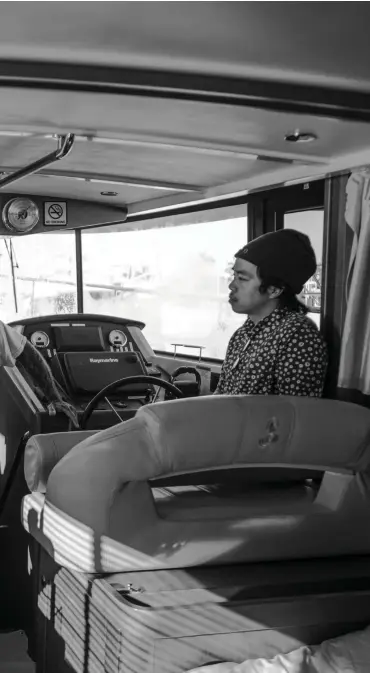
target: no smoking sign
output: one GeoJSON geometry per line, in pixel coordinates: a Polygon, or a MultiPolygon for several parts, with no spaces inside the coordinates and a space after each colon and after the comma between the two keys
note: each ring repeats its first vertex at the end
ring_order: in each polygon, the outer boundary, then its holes
{"type": "Polygon", "coordinates": [[[44,202],[44,226],[67,226],[67,206],[66,202],[44,202]]]}

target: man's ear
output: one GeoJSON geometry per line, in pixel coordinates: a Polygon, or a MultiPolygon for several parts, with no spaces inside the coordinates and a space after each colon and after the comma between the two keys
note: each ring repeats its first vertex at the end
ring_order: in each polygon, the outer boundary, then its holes
{"type": "Polygon", "coordinates": [[[277,299],[283,292],[283,288],[279,288],[272,286],[271,285],[268,289],[269,298],[272,299],[277,299]]]}

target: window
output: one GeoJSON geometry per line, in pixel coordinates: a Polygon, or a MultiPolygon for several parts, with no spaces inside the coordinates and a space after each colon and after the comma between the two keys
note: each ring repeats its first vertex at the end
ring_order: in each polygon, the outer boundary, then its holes
{"type": "Polygon", "coordinates": [[[75,239],[74,232],[58,233],[49,234],[39,234],[10,238],[0,238],[0,317],[5,322],[10,322],[20,316],[24,318],[57,313],[71,313],[77,311],[75,239]],[[13,266],[14,278],[12,273],[13,266]]]}
{"type": "Polygon", "coordinates": [[[317,270],[313,277],[308,280],[300,297],[308,307],[312,309],[308,315],[320,327],[321,294],[322,290],[322,257],[323,243],[324,221],[324,212],[322,208],[316,210],[312,210],[289,213],[284,213],[284,228],[294,229],[305,234],[310,238],[311,244],[315,252],[317,263],[317,270]]]}
{"type": "Polygon", "coordinates": [[[145,334],[153,349],[174,352],[174,344],[179,344],[176,352],[191,355],[198,354],[196,350],[184,346],[203,346],[203,357],[224,358],[229,337],[242,323],[244,318],[233,313],[228,303],[228,291],[229,273],[235,252],[247,242],[247,205],[216,209],[185,215],[170,216],[144,222],[137,225],[151,227],[130,231],[100,229],[82,231],[82,244],[84,295],[84,311],[138,319],[146,323],[145,334]]]}

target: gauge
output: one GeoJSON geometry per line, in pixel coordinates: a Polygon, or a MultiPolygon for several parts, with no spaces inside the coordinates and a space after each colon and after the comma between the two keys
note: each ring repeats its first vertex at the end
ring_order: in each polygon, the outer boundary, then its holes
{"type": "Polygon", "coordinates": [[[8,230],[19,233],[27,233],[33,229],[37,224],[39,220],[39,210],[36,204],[31,199],[21,197],[23,198],[16,198],[8,202],[3,209],[2,215],[3,221],[8,230]]]}
{"type": "Polygon", "coordinates": [[[109,333],[108,337],[109,343],[113,346],[121,347],[126,345],[127,341],[127,337],[122,331],[118,330],[113,330],[109,333]]]}
{"type": "Polygon", "coordinates": [[[36,331],[31,335],[30,340],[33,345],[37,347],[44,348],[48,347],[50,341],[48,336],[45,332],[41,331],[36,331]]]}

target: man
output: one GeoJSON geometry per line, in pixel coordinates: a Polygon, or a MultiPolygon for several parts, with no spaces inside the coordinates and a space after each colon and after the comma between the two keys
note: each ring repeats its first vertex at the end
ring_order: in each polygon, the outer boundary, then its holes
{"type": "Polygon", "coordinates": [[[48,400],[48,410],[51,415],[59,411],[68,416],[74,426],[78,428],[78,420],[76,412],[70,404],[63,399],[56,385],[52,374],[45,360],[33,345],[21,334],[16,330],[0,321],[0,366],[14,367],[18,364],[22,365],[26,371],[48,400]]]}
{"type": "Polygon", "coordinates": [[[248,315],[247,321],[231,337],[215,394],[237,394],[292,395],[320,397],[323,391],[327,364],[327,354],[325,345],[314,323],[306,316],[307,310],[296,297],[302,290],[303,286],[316,270],[316,258],[308,237],[297,231],[287,229],[264,235],[252,241],[236,253],[236,260],[233,268],[234,276],[229,286],[230,292],[229,301],[234,312],[248,315]]]}

